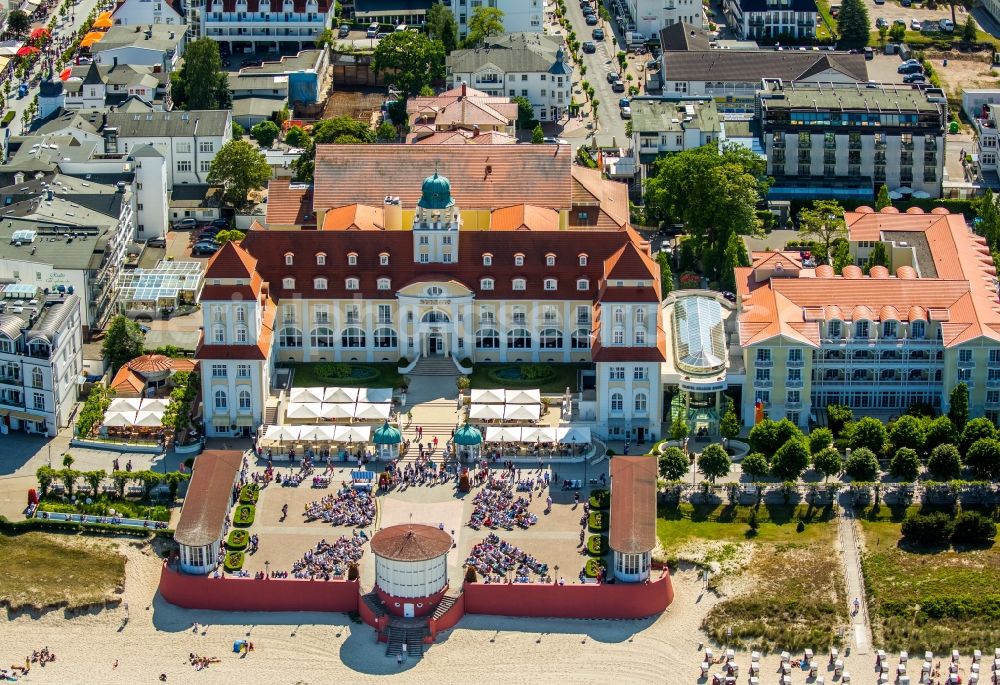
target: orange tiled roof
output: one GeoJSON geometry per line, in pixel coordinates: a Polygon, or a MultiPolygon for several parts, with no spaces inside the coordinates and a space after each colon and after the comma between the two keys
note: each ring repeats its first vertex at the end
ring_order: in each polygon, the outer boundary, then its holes
{"type": "Polygon", "coordinates": [[[265,221],[266,225],[290,225],[310,227],[315,227],[317,217],[313,211],[313,192],[312,187],[301,183],[293,183],[286,180],[273,180],[268,185],[268,192],[267,211],[265,221]]]}
{"type": "Polygon", "coordinates": [[[206,269],[206,278],[223,279],[250,279],[255,272],[257,260],[245,250],[240,247],[233,241],[229,241],[211,258],[206,269]]]}
{"type": "Polygon", "coordinates": [[[521,204],[494,210],[490,216],[490,229],[499,231],[522,230],[543,230],[554,231],[559,229],[559,214],[554,210],[542,207],[521,204]]]}
{"type": "Polygon", "coordinates": [[[356,204],[333,208],[326,212],[322,227],[323,231],[338,230],[384,230],[384,212],[382,208],[356,204]]]}

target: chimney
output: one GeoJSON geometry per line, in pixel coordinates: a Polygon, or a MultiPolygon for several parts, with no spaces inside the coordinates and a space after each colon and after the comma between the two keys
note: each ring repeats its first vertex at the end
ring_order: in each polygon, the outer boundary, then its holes
{"type": "Polygon", "coordinates": [[[474,125],[473,128],[473,138],[477,138],[480,134],[480,130],[478,125],[474,125]]]}
{"type": "Polygon", "coordinates": [[[461,90],[461,96],[464,97],[467,95],[467,84],[464,80],[462,83],[461,90]]]}
{"type": "Polygon", "coordinates": [[[386,230],[402,230],[402,209],[399,197],[391,196],[386,196],[384,200],[384,225],[386,230]]]}

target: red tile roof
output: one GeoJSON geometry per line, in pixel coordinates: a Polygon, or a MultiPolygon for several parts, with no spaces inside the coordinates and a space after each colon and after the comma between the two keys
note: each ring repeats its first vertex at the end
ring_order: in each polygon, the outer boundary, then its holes
{"type": "Polygon", "coordinates": [[[656,486],[658,473],[656,457],[648,456],[616,456],[611,459],[610,471],[611,479],[611,502],[609,544],[613,550],[623,553],[650,553],[656,545],[656,486]]]}
{"type": "Polygon", "coordinates": [[[207,546],[220,540],[230,505],[231,492],[241,465],[243,456],[240,451],[209,450],[202,453],[196,460],[178,524],[175,530],[174,538],[179,544],[195,547],[207,546]]]}
{"type": "Polygon", "coordinates": [[[392,560],[413,562],[430,560],[446,555],[452,546],[451,536],[445,531],[435,527],[423,524],[402,524],[378,530],[373,536],[370,543],[373,552],[376,556],[392,560]]]}
{"type": "Polygon", "coordinates": [[[523,230],[541,230],[554,231],[559,229],[560,219],[558,212],[545,208],[522,204],[493,210],[490,216],[490,229],[498,231],[523,230]]]}
{"type": "Polygon", "coordinates": [[[316,227],[316,217],[313,211],[313,191],[311,186],[299,183],[293,183],[286,180],[273,180],[268,185],[267,215],[264,222],[268,225],[316,227]]]}
{"type": "Polygon", "coordinates": [[[200,337],[195,354],[196,359],[217,360],[266,360],[270,351],[274,332],[274,324],[276,313],[276,305],[272,300],[265,299],[261,330],[255,345],[226,345],[206,344],[203,331],[200,337]]]}
{"type": "Polygon", "coordinates": [[[347,206],[330,209],[324,216],[322,230],[326,231],[335,230],[385,230],[384,210],[380,207],[374,207],[357,204],[347,205],[347,206]]]}
{"type": "Polygon", "coordinates": [[[205,279],[250,279],[255,271],[257,260],[234,242],[230,241],[224,244],[220,250],[209,261],[205,274],[205,279]]]}

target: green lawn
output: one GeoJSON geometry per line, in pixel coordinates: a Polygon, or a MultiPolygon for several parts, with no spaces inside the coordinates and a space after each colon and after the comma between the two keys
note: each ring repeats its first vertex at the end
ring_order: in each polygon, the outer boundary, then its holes
{"type": "Polygon", "coordinates": [[[327,363],[289,363],[284,365],[294,369],[293,387],[325,387],[352,386],[376,388],[388,387],[393,388],[399,387],[402,382],[402,377],[397,371],[397,365],[393,363],[348,363],[353,367],[363,367],[375,369],[379,374],[374,379],[354,380],[349,378],[339,379],[321,378],[317,372],[317,368],[327,363]]]}
{"type": "Polygon", "coordinates": [[[866,543],[863,565],[876,643],[890,650],[931,650],[936,651],[984,649],[1000,644],[1000,551],[995,547],[969,550],[915,551],[900,546],[900,523],[905,511],[883,508],[877,512],[868,509],[861,521],[866,543]]]}
{"type": "MultiPolygon", "coordinates": [[[[658,512],[657,534],[665,550],[673,550],[689,540],[696,539],[746,541],[753,507],[722,504],[716,506],[681,504],[680,507],[660,508],[658,512]]],[[[758,530],[753,539],[759,542],[811,542],[823,538],[825,525],[816,525],[832,521],[833,510],[805,505],[761,505],[757,511],[758,530]],[[800,521],[806,524],[803,532],[797,532],[797,526],[800,521]]]]}
{"type": "Polygon", "coordinates": [[[96,603],[113,596],[115,589],[123,584],[125,572],[125,558],[106,545],[82,538],[71,539],[58,534],[31,532],[17,536],[0,535],[0,556],[4,561],[4,576],[0,586],[0,603],[13,607],[31,606],[42,607],[65,603],[70,607],[96,603]]]}
{"type": "Polygon", "coordinates": [[[817,38],[820,39],[837,37],[837,23],[836,19],[832,17],[830,10],[830,3],[826,0],[817,0],[817,7],[821,16],[824,21],[817,26],[817,38]]]}
{"type": "Polygon", "coordinates": [[[553,363],[546,363],[542,365],[549,367],[555,372],[555,376],[543,382],[535,381],[509,381],[497,380],[490,376],[490,372],[504,367],[514,368],[533,364],[509,363],[481,363],[474,365],[472,374],[470,376],[471,388],[480,389],[505,388],[513,389],[538,388],[544,393],[563,393],[568,386],[572,392],[578,392],[578,372],[582,369],[588,368],[590,364],[580,363],[561,364],[553,363]]]}

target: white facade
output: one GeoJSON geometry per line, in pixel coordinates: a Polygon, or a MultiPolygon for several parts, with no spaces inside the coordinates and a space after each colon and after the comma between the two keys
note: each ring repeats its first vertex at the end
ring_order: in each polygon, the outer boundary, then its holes
{"type": "Polygon", "coordinates": [[[740,38],[747,39],[790,39],[798,41],[810,40],[815,37],[818,12],[817,6],[813,0],[724,0],[724,11],[727,22],[740,38]]]}
{"type": "Polygon", "coordinates": [[[628,0],[626,7],[635,23],[635,31],[651,38],[655,38],[663,28],[681,22],[687,23],[698,29],[704,27],[702,5],[699,0],[628,0]]]}
{"type": "Polygon", "coordinates": [[[192,546],[179,544],[179,564],[182,571],[189,574],[200,575],[208,574],[217,567],[220,559],[221,541],[215,541],[209,545],[203,546],[192,546]]]}
{"type": "Polygon", "coordinates": [[[376,552],[375,557],[375,585],[388,595],[400,598],[424,598],[433,596],[445,588],[448,582],[447,567],[447,553],[427,561],[398,561],[379,556],[376,552]]]}
{"type": "Polygon", "coordinates": [[[633,553],[623,553],[616,550],[613,553],[613,572],[616,580],[623,582],[643,582],[649,578],[651,566],[651,552],[633,553]]]}
{"type": "Polygon", "coordinates": [[[474,88],[493,95],[510,97],[521,96],[527,97],[533,106],[535,117],[541,121],[556,121],[567,111],[571,99],[572,85],[572,75],[567,66],[567,74],[560,74],[529,72],[505,72],[492,64],[486,64],[473,72],[449,74],[449,87],[459,87],[463,81],[474,88]]]}
{"type": "Polygon", "coordinates": [[[204,9],[199,10],[201,24],[200,35],[208,37],[227,45],[232,52],[253,52],[264,49],[277,52],[279,48],[305,49],[313,46],[316,38],[326,29],[331,28],[333,4],[309,0],[296,10],[296,3],[291,0],[275,0],[270,6],[263,2],[240,0],[210,0],[204,9]]]}
{"type": "MultiPolygon", "coordinates": [[[[94,58],[96,63],[100,65],[113,65],[117,63],[130,64],[137,66],[160,67],[169,72],[174,70],[183,53],[180,45],[174,50],[165,51],[158,47],[147,47],[137,44],[138,45],[125,46],[106,49],[95,53],[94,58]]],[[[184,32],[184,27],[178,27],[177,32],[184,32]]]]}
{"type": "Polygon", "coordinates": [[[166,161],[154,148],[147,146],[139,148],[133,152],[132,157],[135,163],[136,213],[136,238],[141,241],[164,236],[169,228],[168,213],[169,190],[167,181],[168,175],[166,161]]]}
{"type": "MultiPolygon", "coordinates": [[[[544,0],[491,0],[488,6],[499,8],[503,13],[504,30],[509,33],[520,32],[533,32],[538,33],[543,31],[544,0]]],[[[472,17],[476,7],[485,5],[481,0],[452,0],[445,6],[451,8],[457,22],[460,38],[465,38],[468,33],[468,22],[472,17]]]]}
{"type": "Polygon", "coordinates": [[[113,13],[114,22],[129,25],[152,24],[184,25],[185,21],[183,16],[176,10],[171,2],[167,0],[124,0],[113,13]]]}

